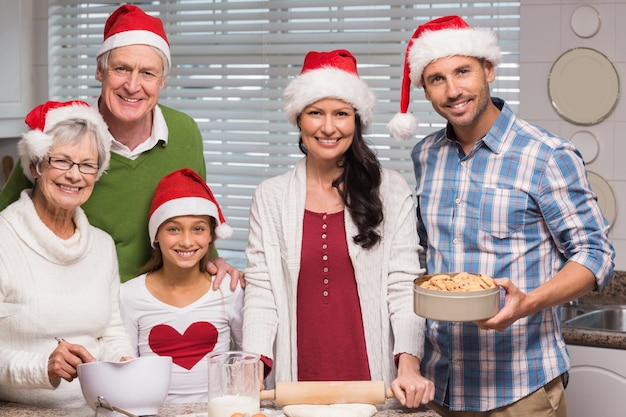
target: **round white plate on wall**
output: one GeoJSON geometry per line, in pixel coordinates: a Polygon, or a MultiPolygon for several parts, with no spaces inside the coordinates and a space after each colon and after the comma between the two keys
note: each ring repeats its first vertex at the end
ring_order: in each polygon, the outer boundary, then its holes
{"type": "Polygon", "coordinates": [[[602,53],[592,48],[581,47],[571,49],[563,53],[555,62],[550,70],[548,81],[548,91],[551,103],[558,115],[568,122],[579,125],[594,125],[606,119],[616,107],[620,94],[619,76],[612,62],[602,53]]]}
{"type": "Polygon", "coordinates": [[[599,31],[601,24],[601,19],[599,13],[594,7],[587,5],[582,5],[573,11],[570,22],[573,32],[578,36],[582,38],[589,38],[595,35],[599,31]]]}
{"type": "Polygon", "coordinates": [[[607,181],[597,173],[591,171],[587,171],[589,182],[593,191],[598,196],[598,203],[604,216],[609,223],[610,228],[614,225],[617,215],[617,205],[613,189],[607,181]]]}
{"type": "Polygon", "coordinates": [[[597,157],[599,152],[599,143],[596,137],[592,132],[586,130],[582,130],[574,133],[570,140],[579,151],[581,153],[584,160],[587,165],[594,161],[597,157]]]}

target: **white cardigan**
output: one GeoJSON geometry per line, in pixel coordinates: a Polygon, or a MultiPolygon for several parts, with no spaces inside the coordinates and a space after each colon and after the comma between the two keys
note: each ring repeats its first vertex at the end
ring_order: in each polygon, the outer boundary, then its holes
{"type": "MultiPolygon", "coordinates": [[[[303,222],[306,192],[306,158],[302,158],[292,171],[264,181],[257,187],[251,205],[249,238],[246,252],[248,263],[245,273],[247,284],[245,292],[243,342],[243,349],[272,358],[274,362],[273,370],[265,385],[270,389],[276,382],[297,381],[296,301],[297,283],[300,266],[303,222]]],[[[371,379],[375,381],[384,380],[388,387],[397,374],[393,359],[394,355],[407,352],[421,358],[423,354],[425,321],[413,312],[413,280],[425,272],[419,265],[419,255],[422,250],[418,243],[414,202],[411,191],[405,179],[397,172],[384,169],[380,191],[384,209],[384,220],[377,230],[382,237],[379,244],[368,250],[356,245],[351,238],[359,232],[348,211],[344,210],[349,255],[354,267],[362,314],[371,379]]]]}
{"type": "Polygon", "coordinates": [[[30,196],[30,190],[23,190],[19,199],[0,213],[0,302],[16,304],[20,308],[16,314],[0,318],[0,400],[46,407],[82,407],[86,404],[77,378],[71,382],[63,380],[56,389],[50,382],[47,374],[48,356],[58,346],[55,337],[65,338],[69,342],[83,345],[97,360],[118,360],[123,356],[133,356],[134,352],[121,321],[119,306],[119,274],[114,242],[108,234],[90,225],[83,211],[78,207],[74,216],[77,231],[70,239],[60,239],[38,217],[30,196]]]}

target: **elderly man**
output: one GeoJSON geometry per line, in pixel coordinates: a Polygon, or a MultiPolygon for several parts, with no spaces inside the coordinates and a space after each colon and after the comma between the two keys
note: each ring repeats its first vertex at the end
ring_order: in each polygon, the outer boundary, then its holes
{"type": "MultiPolygon", "coordinates": [[[[82,206],[91,224],[108,232],[114,239],[118,256],[121,280],[125,281],[137,275],[139,269],[150,257],[151,249],[147,226],[149,207],[156,185],[163,176],[182,168],[190,168],[206,178],[202,139],[198,126],[190,116],[158,103],[160,90],[164,87],[171,65],[170,47],[161,20],[148,15],[138,7],[131,5],[122,5],[107,19],[104,29],[104,41],[98,53],[96,78],[102,83],[101,94],[96,104],[108,126],[111,137],[111,162],[106,174],[102,177],[89,200],[82,206]]],[[[0,210],[18,198],[21,190],[33,186],[22,173],[22,166],[17,165],[0,195],[0,210]]],[[[234,277],[240,277],[240,273],[218,257],[208,269],[222,277],[227,270],[234,277]]]]}

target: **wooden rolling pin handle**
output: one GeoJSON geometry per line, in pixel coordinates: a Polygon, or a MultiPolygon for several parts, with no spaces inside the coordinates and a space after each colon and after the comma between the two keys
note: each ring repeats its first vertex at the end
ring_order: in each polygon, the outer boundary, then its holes
{"type": "Polygon", "coordinates": [[[275,394],[275,390],[273,389],[271,390],[261,390],[260,395],[260,399],[261,401],[265,401],[267,400],[272,401],[276,400],[275,394]]]}
{"type": "Polygon", "coordinates": [[[383,381],[327,381],[323,382],[313,381],[301,381],[299,382],[280,382],[276,384],[276,389],[272,390],[262,390],[260,394],[260,400],[272,400],[281,406],[295,404],[329,404],[352,403],[379,404],[384,404],[387,398],[394,398],[393,391],[389,388],[386,389],[383,381]]]}

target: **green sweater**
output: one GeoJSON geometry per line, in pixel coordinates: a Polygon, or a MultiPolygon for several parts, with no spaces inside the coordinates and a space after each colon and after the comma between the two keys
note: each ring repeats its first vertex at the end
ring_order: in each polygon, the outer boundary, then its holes
{"type": "MultiPolygon", "coordinates": [[[[150,257],[152,251],[148,231],[148,215],[152,197],[158,183],[163,176],[182,168],[190,168],[197,172],[201,177],[206,178],[206,167],[204,159],[202,138],[198,127],[194,120],[186,114],[159,104],[168,127],[168,145],[160,144],[133,160],[112,152],[109,168],[97,182],[89,199],[82,207],[92,225],[109,233],[115,241],[122,283],[138,275],[138,270],[150,257]]],[[[17,200],[21,191],[34,185],[25,177],[19,161],[0,195],[0,210],[17,200]]]]}

